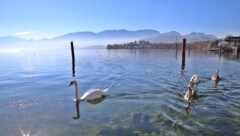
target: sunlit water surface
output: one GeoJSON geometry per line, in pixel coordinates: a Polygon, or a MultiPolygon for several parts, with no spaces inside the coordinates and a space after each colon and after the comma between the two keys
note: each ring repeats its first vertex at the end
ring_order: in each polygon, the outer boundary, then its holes
{"type": "Polygon", "coordinates": [[[71,55],[70,50],[53,50],[51,51],[26,51],[11,53],[1,53],[0,62],[0,135],[14,135],[21,136],[25,135],[42,136],[67,136],[81,135],[88,136],[97,135],[110,136],[117,135],[121,136],[126,135],[240,135],[240,59],[232,54],[224,54],[221,56],[211,52],[196,50],[192,50],[186,58],[186,65],[184,69],[181,69],[181,55],[179,50],[178,55],[178,59],[176,59],[174,50],[76,50],[76,76],[72,78],[71,55]],[[98,104],[93,104],[86,102],[80,102],[80,120],[75,120],[72,118],[76,113],[74,98],[74,87],[69,87],[69,82],[73,79],[78,80],[80,90],[80,94],[91,88],[105,88],[110,86],[107,97],[98,104]],[[202,82],[194,87],[198,89],[199,98],[191,104],[190,109],[185,109],[187,104],[180,95],[186,91],[189,80],[193,74],[197,74],[202,82]],[[218,67],[220,70],[221,81],[216,84],[209,79],[218,67]]]}

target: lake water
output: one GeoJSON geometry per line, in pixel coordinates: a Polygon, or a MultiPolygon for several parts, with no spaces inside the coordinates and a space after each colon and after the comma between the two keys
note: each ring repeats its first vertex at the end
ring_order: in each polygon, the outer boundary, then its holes
{"type": "Polygon", "coordinates": [[[180,50],[178,53],[178,60],[175,56],[175,50],[75,50],[76,66],[76,76],[72,78],[71,55],[70,50],[34,51],[24,51],[16,53],[0,53],[0,135],[35,136],[68,136],[82,135],[87,136],[98,135],[102,136],[147,135],[219,135],[240,135],[240,59],[232,54],[224,54],[221,56],[212,52],[197,50],[192,50],[189,56],[186,57],[186,64],[185,69],[181,69],[180,50]],[[74,79],[78,81],[81,95],[87,90],[93,88],[104,88],[109,87],[108,96],[100,102],[94,104],[86,102],[80,102],[80,119],[76,120],[72,118],[76,113],[74,98],[74,87],[69,87],[69,82],[74,79]],[[186,91],[189,80],[193,74],[197,74],[202,82],[194,86],[198,89],[199,98],[192,103],[190,109],[185,109],[187,104],[180,95],[186,91]],[[221,80],[216,84],[209,79],[218,67],[220,74],[221,80]]]}

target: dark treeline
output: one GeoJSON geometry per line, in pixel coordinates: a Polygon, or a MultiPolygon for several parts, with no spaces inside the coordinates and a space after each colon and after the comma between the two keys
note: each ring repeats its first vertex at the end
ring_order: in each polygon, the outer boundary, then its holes
{"type": "MultiPolygon", "coordinates": [[[[175,49],[177,44],[178,48],[182,47],[182,43],[156,43],[152,43],[148,41],[140,40],[142,41],[138,41],[121,44],[111,44],[107,45],[107,49],[175,49]]],[[[212,48],[217,43],[213,42],[193,42],[191,43],[187,43],[187,47],[189,47],[193,49],[207,49],[205,50],[212,48]]]]}

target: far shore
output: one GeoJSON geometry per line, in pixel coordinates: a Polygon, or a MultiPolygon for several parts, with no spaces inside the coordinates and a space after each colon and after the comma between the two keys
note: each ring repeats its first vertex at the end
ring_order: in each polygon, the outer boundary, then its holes
{"type": "MultiPolygon", "coordinates": [[[[136,42],[138,41],[132,42],[121,44],[111,44],[107,45],[107,49],[174,49],[182,47],[182,43],[150,43],[152,42],[141,40],[143,41],[136,42]]],[[[196,49],[211,50],[209,49],[216,48],[218,45],[218,41],[205,41],[201,42],[195,42],[187,43],[187,48],[196,49]]]]}

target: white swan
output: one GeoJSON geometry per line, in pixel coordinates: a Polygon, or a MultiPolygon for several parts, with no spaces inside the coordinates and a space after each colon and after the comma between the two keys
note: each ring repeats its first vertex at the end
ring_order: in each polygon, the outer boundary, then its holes
{"type": "Polygon", "coordinates": [[[218,76],[219,70],[220,69],[216,69],[216,72],[213,76],[212,74],[211,80],[215,81],[219,81],[220,79],[219,74],[218,76]]]}
{"type": "Polygon", "coordinates": [[[69,85],[69,86],[74,85],[75,85],[75,99],[78,100],[92,100],[100,98],[105,97],[108,90],[108,88],[104,89],[105,90],[97,89],[92,89],[86,92],[80,97],[79,98],[78,91],[78,84],[76,80],[72,80],[69,85]]]}
{"type": "Polygon", "coordinates": [[[191,83],[191,79],[190,81],[187,92],[185,93],[183,97],[186,102],[187,100],[188,104],[187,108],[191,107],[190,106],[191,101],[197,98],[197,94],[196,89],[194,89],[193,85],[194,87],[194,85],[192,81],[191,83]]]}
{"type": "Polygon", "coordinates": [[[187,91],[184,96],[184,100],[188,101],[192,101],[191,100],[196,98],[197,96],[196,90],[194,88],[192,83],[190,83],[190,84],[187,91]]]}
{"type": "Polygon", "coordinates": [[[196,90],[194,88],[194,83],[199,83],[198,77],[195,73],[191,78],[189,82],[188,90],[186,92],[184,96],[184,100],[188,101],[188,102],[192,100],[194,98],[196,98],[197,94],[196,95],[196,90]]]}
{"type": "Polygon", "coordinates": [[[200,80],[199,80],[197,75],[195,74],[191,77],[190,82],[195,83],[195,84],[200,82],[200,80]]]}

